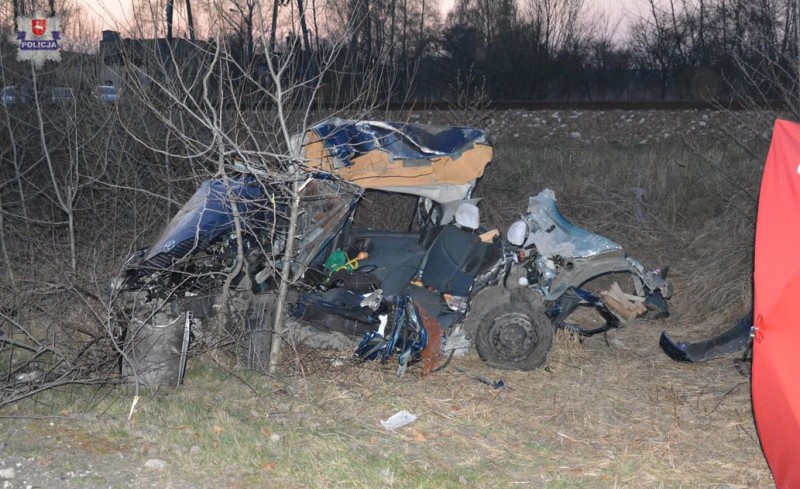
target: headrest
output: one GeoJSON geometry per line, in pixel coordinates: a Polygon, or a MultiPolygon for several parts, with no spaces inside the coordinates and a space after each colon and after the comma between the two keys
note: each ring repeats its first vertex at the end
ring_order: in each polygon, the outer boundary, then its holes
{"type": "Polygon", "coordinates": [[[512,244],[516,246],[522,246],[525,242],[527,238],[529,233],[529,229],[527,223],[523,220],[518,220],[512,224],[509,228],[507,232],[507,240],[512,244]]]}
{"type": "Polygon", "coordinates": [[[455,218],[457,224],[462,227],[470,229],[477,229],[480,224],[479,210],[477,206],[471,203],[467,203],[465,202],[460,205],[456,211],[455,218]]]}

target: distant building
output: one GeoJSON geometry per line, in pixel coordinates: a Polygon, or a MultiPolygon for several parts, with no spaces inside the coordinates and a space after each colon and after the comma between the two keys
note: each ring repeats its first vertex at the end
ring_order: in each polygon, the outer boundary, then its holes
{"type": "MultiPolygon", "coordinates": [[[[207,65],[214,51],[214,41],[192,41],[182,38],[175,38],[168,40],[164,38],[150,39],[140,39],[122,38],[118,31],[104,30],[99,45],[99,56],[104,68],[99,78],[104,81],[110,81],[115,85],[123,84],[125,78],[133,75],[130,66],[135,66],[138,73],[145,73],[147,77],[162,79],[179,69],[183,75],[200,73],[207,65]]],[[[141,76],[137,76],[138,81],[144,81],[141,76]]]]}

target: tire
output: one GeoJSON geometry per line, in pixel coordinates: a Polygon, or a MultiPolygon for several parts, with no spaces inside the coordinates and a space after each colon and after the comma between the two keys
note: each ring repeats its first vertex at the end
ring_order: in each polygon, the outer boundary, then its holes
{"type": "Polygon", "coordinates": [[[477,332],[484,317],[499,304],[508,303],[511,299],[511,293],[501,285],[489,286],[480,291],[470,300],[469,311],[463,323],[464,330],[469,336],[473,338],[477,336],[477,332]]]}
{"type": "Polygon", "coordinates": [[[554,327],[540,306],[529,303],[505,303],[497,306],[490,310],[481,320],[475,340],[477,350],[482,359],[494,367],[515,370],[534,370],[544,365],[553,342],[554,327]]]}
{"type": "Polygon", "coordinates": [[[275,306],[277,299],[273,291],[254,295],[248,302],[243,336],[240,340],[240,359],[244,364],[246,368],[268,374],[271,354],[275,306]]]}

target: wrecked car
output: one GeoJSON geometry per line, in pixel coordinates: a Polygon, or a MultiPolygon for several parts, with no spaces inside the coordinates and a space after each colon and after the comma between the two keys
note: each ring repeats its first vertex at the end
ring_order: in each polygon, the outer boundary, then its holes
{"type": "Polygon", "coordinates": [[[293,255],[286,256],[288,203],[277,198],[267,173],[240,162],[228,176],[205,181],[149,248],[134,253],[114,287],[120,297],[125,349],[123,371],[143,378],[145,383],[179,383],[192,330],[205,328],[224,303],[245,314],[244,327],[233,343],[247,367],[265,371],[268,365],[280,272],[290,267],[293,278],[286,313],[295,319],[361,339],[354,356],[358,360],[388,360],[396,356],[401,376],[412,362],[420,361],[424,375],[446,365],[452,355],[474,346],[483,359],[495,367],[526,370],[542,367],[551,348],[555,328],[560,327],[588,336],[620,326],[625,308],[608,307],[613,302],[636,304],[634,315],[665,316],[672,289],[665,272],[647,268],[611,240],[571,224],[557,209],[555,193],[547,189],[529,198],[526,212],[504,235],[480,222],[478,200],[472,197],[477,182],[492,159],[492,147],[484,132],[476,128],[423,126],[403,123],[328,119],[295,138],[295,152],[304,163],[293,255]],[[418,197],[414,229],[399,231],[354,228],[354,213],[367,188],[418,197]],[[634,293],[603,297],[582,286],[607,274],[630,275],[634,293]],[[172,374],[147,373],[148,367],[179,364],[172,374]],[[578,309],[591,312],[594,319],[583,325],[578,309]]]}

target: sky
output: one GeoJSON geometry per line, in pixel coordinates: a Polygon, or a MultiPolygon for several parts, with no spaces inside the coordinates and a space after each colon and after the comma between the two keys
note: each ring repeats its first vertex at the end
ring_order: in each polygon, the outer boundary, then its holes
{"type": "MultiPolygon", "coordinates": [[[[98,23],[100,30],[113,29],[121,24],[126,24],[126,18],[131,0],[76,0],[78,4],[91,14],[98,23]]],[[[616,17],[623,19],[627,16],[634,16],[646,6],[647,0],[585,0],[587,7],[597,7],[616,17]]],[[[455,0],[440,0],[443,11],[447,11],[453,4],[455,0]]],[[[623,21],[623,30],[626,22],[623,21]]],[[[176,4],[181,1],[176,0],[176,4]]]]}
{"type": "Polygon", "coordinates": [[[101,30],[109,29],[114,27],[116,23],[125,23],[125,13],[127,6],[130,2],[125,0],[77,0],[77,4],[81,6],[97,20],[101,25],[101,30]]]}

